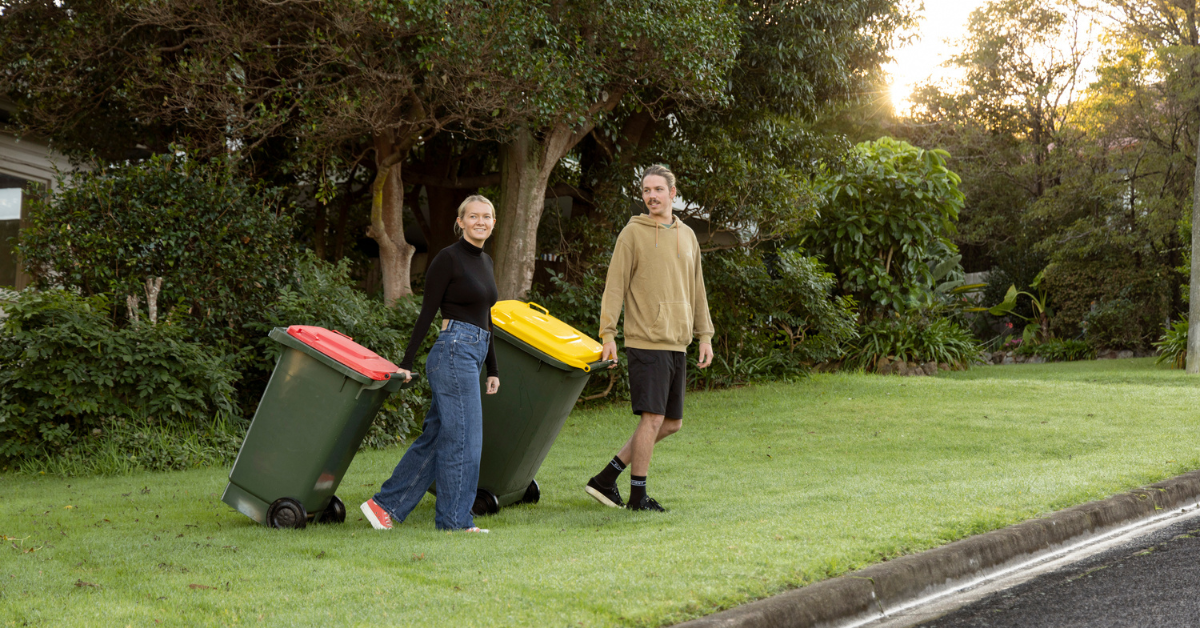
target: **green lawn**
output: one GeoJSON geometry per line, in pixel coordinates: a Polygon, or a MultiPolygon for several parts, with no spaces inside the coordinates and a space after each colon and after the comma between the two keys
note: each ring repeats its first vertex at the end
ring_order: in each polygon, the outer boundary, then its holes
{"type": "Polygon", "coordinates": [[[395,531],[377,532],[360,520],[356,505],[373,493],[402,453],[396,450],[359,455],[338,492],[352,510],[346,525],[277,532],[256,525],[218,501],[227,469],[89,479],[0,475],[0,625],[179,625],[218,624],[536,626],[665,625],[864,566],[1200,468],[1197,426],[1200,398],[1196,380],[1144,360],[985,367],[930,379],[822,374],[806,381],[691,395],[684,430],[658,448],[649,479],[650,492],[671,510],[663,516],[604,509],[584,494],[582,485],[611,455],[635,424],[625,405],[574,413],[538,476],[543,492],[541,504],[511,508],[481,522],[491,535],[455,535],[433,531],[431,498],[395,531]]]}

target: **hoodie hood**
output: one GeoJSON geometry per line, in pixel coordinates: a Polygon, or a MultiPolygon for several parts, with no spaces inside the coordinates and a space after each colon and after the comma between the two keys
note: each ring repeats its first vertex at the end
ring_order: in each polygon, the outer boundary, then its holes
{"type": "Polygon", "coordinates": [[[654,218],[647,213],[635,215],[631,217],[628,224],[632,225],[635,224],[653,228],[671,229],[677,227],[679,222],[678,217],[672,215],[672,223],[669,225],[664,225],[660,223],[654,218]]]}
{"type": "Polygon", "coordinates": [[[629,221],[628,226],[637,225],[640,227],[651,228],[655,230],[655,247],[659,247],[659,230],[675,230],[675,247],[676,257],[679,257],[680,245],[680,239],[682,231],[679,227],[682,224],[677,216],[672,215],[672,221],[670,225],[664,225],[647,213],[632,216],[629,221]]]}

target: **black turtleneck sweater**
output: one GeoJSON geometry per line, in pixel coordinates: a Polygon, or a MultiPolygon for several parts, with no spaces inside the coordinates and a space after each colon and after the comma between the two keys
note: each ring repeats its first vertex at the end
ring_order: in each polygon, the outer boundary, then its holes
{"type": "MultiPolygon", "coordinates": [[[[461,238],[456,243],[441,250],[428,266],[422,308],[400,368],[411,370],[415,355],[421,344],[439,308],[444,319],[461,321],[492,332],[490,311],[499,296],[494,279],[492,259],[481,249],[461,238]]],[[[499,377],[493,343],[489,337],[486,366],[488,376],[499,377]]]]}

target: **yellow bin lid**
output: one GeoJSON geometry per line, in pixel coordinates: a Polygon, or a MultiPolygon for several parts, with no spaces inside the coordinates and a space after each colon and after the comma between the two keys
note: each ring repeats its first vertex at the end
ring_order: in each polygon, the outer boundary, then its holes
{"type": "Polygon", "coordinates": [[[586,372],[590,371],[590,364],[600,360],[603,345],[549,314],[547,309],[535,303],[527,303],[516,300],[496,302],[491,311],[494,326],[501,329],[533,347],[566,364],[582,369],[586,372]]]}

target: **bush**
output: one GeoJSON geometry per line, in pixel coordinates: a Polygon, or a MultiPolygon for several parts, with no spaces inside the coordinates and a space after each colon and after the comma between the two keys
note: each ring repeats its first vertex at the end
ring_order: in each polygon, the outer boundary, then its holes
{"type": "Polygon", "coordinates": [[[1095,358],[1095,349],[1087,342],[1080,340],[1066,340],[1053,339],[1040,343],[1026,342],[1018,344],[1016,353],[1025,356],[1039,356],[1049,361],[1073,361],[1091,359],[1095,358]]]}
{"type": "Polygon", "coordinates": [[[911,313],[903,316],[898,315],[869,322],[861,327],[858,338],[847,344],[845,366],[852,368],[861,368],[872,370],[884,357],[919,363],[931,361],[965,367],[979,360],[981,347],[972,334],[956,322],[933,313],[911,313]]]}
{"type": "Polygon", "coordinates": [[[1088,342],[1098,349],[1140,349],[1149,346],[1159,326],[1155,312],[1147,310],[1144,305],[1122,298],[1098,303],[1083,319],[1088,342]]]}
{"type": "Polygon", "coordinates": [[[162,313],[172,310],[207,344],[225,342],[237,347],[246,344],[243,324],[256,319],[276,297],[293,265],[292,223],[284,213],[277,191],[256,188],[222,164],[200,162],[173,155],[159,155],[143,162],[73,173],[54,195],[34,203],[29,226],[20,233],[20,249],[39,288],[60,286],[79,290],[85,296],[110,294],[118,318],[126,312],[126,296],[136,296],[145,304],[147,279],[163,277],[157,302],[162,313]]]}
{"type": "MultiPolygon", "coordinates": [[[[282,289],[278,298],[266,311],[262,320],[247,326],[258,334],[255,360],[251,375],[256,381],[244,385],[258,392],[254,399],[259,399],[268,377],[284,347],[266,336],[272,328],[294,325],[313,325],[340,331],[381,356],[397,364],[402,361],[420,305],[418,299],[402,299],[392,308],[354,288],[350,277],[351,263],[346,258],[336,265],[319,259],[309,251],[300,257],[295,271],[293,284],[282,289]]],[[[427,382],[423,377],[418,385],[388,397],[364,441],[363,447],[384,448],[403,442],[420,425],[418,417],[424,417],[423,407],[429,397],[427,382]]],[[[414,366],[418,372],[422,370],[424,359],[436,338],[436,329],[432,329],[414,366]]]]}
{"type": "Polygon", "coordinates": [[[0,459],[13,460],[53,456],[99,433],[104,434],[115,422],[146,422],[202,432],[214,423],[231,423],[240,414],[232,396],[237,375],[224,358],[189,340],[184,329],[171,320],[154,325],[146,323],[117,329],[109,316],[110,303],[104,295],[84,297],[65,290],[38,291],[29,288],[3,306],[8,316],[0,327],[0,459]]]}
{"type": "Polygon", "coordinates": [[[1173,271],[1166,267],[1140,267],[1126,260],[1122,263],[1111,263],[1102,260],[1051,264],[1046,270],[1043,287],[1047,289],[1052,310],[1051,332],[1058,337],[1074,337],[1086,329],[1086,338],[1096,349],[1146,349],[1160,335],[1163,324],[1173,313],[1172,299],[1173,271]]]}
{"type": "Polygon", "coordinates": [[[1175,368],[1181,369],[1186,368],[1188,327],[1188,319],[1186,315],[1171,325],[1154,345],[1160,355],[1156,360],[1156,364],[1169,363],[1175,368]]]}
{"type": "Polygon", "coordinates": [[[816,180],[823,198],[819,219],[805,225],[799,233],[801,243],[826,263],[836,275],[840,292],[853,296],[868,319],[893,312],[930,307],[937,301],[934,290],[938,282],[958,268],[957,248],[950,239],[963,204],[963,194],[958,190],[959,177],[945,167],[946,151],[921,149],[887,137],[858,144],[853,150],[843,171],[825,166],[816,180]]]}
{"type": "Polygon", "coordinates": [[[793,249],[770,251],[734,249],[710,253],[703,261],[709,305],[715,329],[713,366],[690,373],[695,385],[707,388],[743,384],[754,380],[789,379],[805,374],[812,365],[841,357],[841,345],[854,336],[854,301],[848,297],[832,296],[834,278],[818,260],[793,249]]]}

